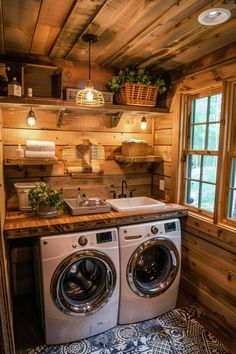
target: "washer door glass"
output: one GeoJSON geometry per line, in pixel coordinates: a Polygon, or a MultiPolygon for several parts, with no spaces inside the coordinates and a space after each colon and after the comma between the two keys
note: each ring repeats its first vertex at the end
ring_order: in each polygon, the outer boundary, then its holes
{"type": "Polygon", "coordinates": [[[56,305],[60,310],[68,314],[77,316],[95,312],[103,307],[111,296],[114,290],[116,282],[116,273],[114,265],[110,258],[103,253],[98,251],[81,251],[68,257],[59,265],[54,274],[51,283],[51,294],[56,305]]]}
{"type": "Polygon", "coordinates": [[[132,255],[128,264],[127,271],[127,278],[130,288],[137,294],[142,297],[153,297],[162,293],[168,289],[176,277],[179,269],[179,256],[177,248],[171,241],[160,238],[154,238],[142,244],[132,255]]]}

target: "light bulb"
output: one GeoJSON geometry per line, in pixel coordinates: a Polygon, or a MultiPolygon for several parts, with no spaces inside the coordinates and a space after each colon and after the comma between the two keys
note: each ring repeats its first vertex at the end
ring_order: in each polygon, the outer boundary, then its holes
{"type": "Polygon", "coordinates": [[[210,11],[209,14],[209,16],[214,17],[218,15],[218,12],[216,11],[210,11]]]}
{"type": "Polygon", "coordinates": [[[145,130],[147,127],[147,121],[145,116],[144,115],[141,121],[141,125],[140,126],[142,130],[145,130]]]}
{"type": "Polygon", "coordinates": [[[88,101],[92,101],[93,99],[93,93],[90,89],[86,94],[86,98],[88,101]]]}
{"type": "Polygon", "coordinates": [[[32,116],[28,116],[30,117],[27,117],[27,124],[30,126],[34,126],[36,122],[36,117],[32,116]]]}

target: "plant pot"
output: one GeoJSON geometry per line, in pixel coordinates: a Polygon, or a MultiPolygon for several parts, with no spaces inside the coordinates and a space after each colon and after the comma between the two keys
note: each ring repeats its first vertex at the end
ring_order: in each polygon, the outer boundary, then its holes
{"type": "Polygon", "coordinates": [[[57,211],[56,207],[47,205],[39,205],[37,213],[37,216],[43,218],[50,218],[54,217],[58,215],[58,211],[57,211]]]}

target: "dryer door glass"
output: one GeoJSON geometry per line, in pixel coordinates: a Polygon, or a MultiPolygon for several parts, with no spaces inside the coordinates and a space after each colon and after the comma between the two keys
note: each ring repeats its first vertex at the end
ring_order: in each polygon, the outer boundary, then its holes
{"type": "Polygon", "coordinates": [[[128,264],[127,271],[127,277],[129,285],[135,293],[142,297],[153,297],[162,293],[168,289],[178,274],[179,266],[179,257],[177,248],[171,241],[160,238],[153,238],[140,246],[132,255],[128,264]]]}
{"type": "Polygon", "coordinates": [[[60,310],[71,315],[85,315],[89,313],[93,313],[102,308],[111,296],[114,290],[116,281],[116,275],[115,268],[111,260],[104,254],[98,251],[82,251],[67,257],[59,266],[53,276],[51,284],[51,293],[55,303],[60,310]]]}

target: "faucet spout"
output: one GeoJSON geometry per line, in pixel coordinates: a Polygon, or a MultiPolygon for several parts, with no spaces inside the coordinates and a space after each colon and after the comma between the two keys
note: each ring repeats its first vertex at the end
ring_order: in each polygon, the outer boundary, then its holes
{"type": "Polygon", "coordinates": [[[127,181],[126,180],[122,180],[121,187],[121,195],[120,193],[119,198],[126,198],[125,187],[127,189],[128,188],[127,181]]]}

